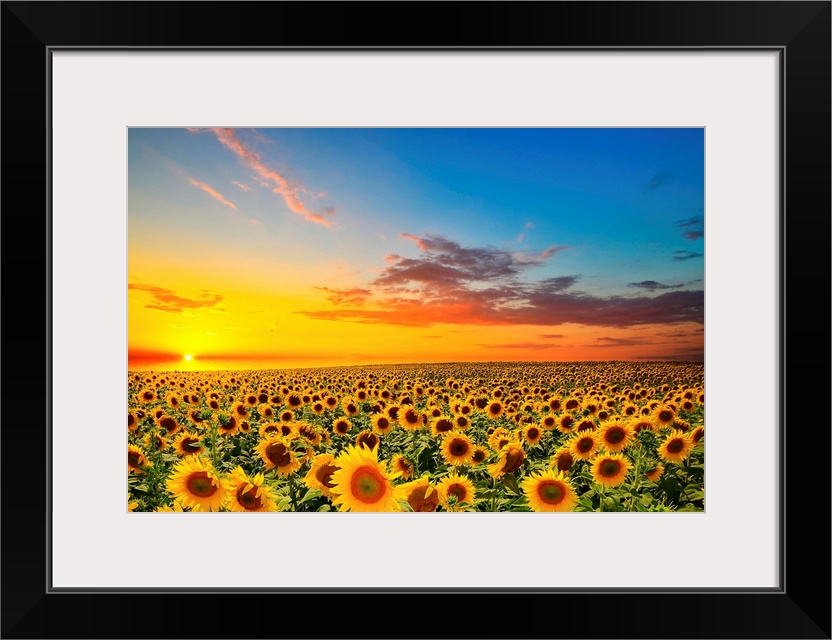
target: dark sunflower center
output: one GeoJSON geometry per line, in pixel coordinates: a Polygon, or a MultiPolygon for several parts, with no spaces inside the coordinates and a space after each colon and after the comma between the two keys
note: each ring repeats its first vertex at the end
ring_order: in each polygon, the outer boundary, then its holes
{"type": "Polygon", "coordinates": [[[485,458],[485,451],[480,449],[476,450],[475,451],[472,458],[475,463],[477,463],[482,462],[485,458]]]}
{"type": "Polygon", "coordinates": [[[264,433],[274,432],[278,432],[278,427],[275,425],[269,425],[264,428],[264,433]]]}
{"type": "Polygon", "coordinates": [[[217,491],[217,487],[213,485],[211,480],[206,472],[202,471],[193,473],[189,476],[186,482],[187,487],[190,493],[199,497],[208,497],[217,491]]]}
{"type": "Polygon", "coordinates": [[[599,466],[599,472],[601,476],[608,478],[615,477],[621,471],[621,463],[617,460],[612,460],[608,459],[601,462],[599,466]]]}
{"type": "Polygon", "coordinates": [[[547,504],[554,505],[559,504],[566,496],[563,485],[561,483],[554,481],[547,481],[540,484],[538,488],[538,497],[547,504]]]}
{"type": "Polygon", "coordinates": [[[389,420],[387,418],[383,417],[379,417],[378,421],[377,422],[377,428],[381,429],[383,430],[388,428],[390,424],[389,420]]]}
{"type": "Polygon", "coordinates": [[[449,450],[453,456],[458,457],[463,456],[468,453],[469,449],[468,443],[464,440],[458,438],[454,438],[451,442],[449,446],[449,450]]]}
{"type": "Polygon", "coordinates": [[[379,438],[375,434],[371,433],[361,433],[357,439],[359,446],[363,444],[370,449],[372,449],[379,443],[379,438]]]}
{"type": "Polygon", "coordinates": [[[333,473],[339,470],[339,467],[328,464],[324,464],[317,469],[315,474],[316,478],[320,483],[328,488],[335,486],[331,481],[333,473]]]}
{"type": "Polygon", "coordinates": [[[154,396],[153,392],[147,391],[143,393],[143,399],[148,401],[153,399],[154,396]]]}
{"type": "Polygon", "coordinates": [[[577,448],[581,453],[585,453],[593,448],[594,440],[591,438],[583,438],[577,442],[577,448]]]}
{"type": "Polygon", "coordinates": [[[557,466],[560,471],[568,471],[572,466],[573,462],[573,458],[571,454],[567,452],[560,455],[557,462],[557,466]]]}
{"type": "Polygon", "coordinates": [[[510,450],[506,455],[502,471],[505,473],[511,473],[520,468],[524,459],[524,454],[522,450],[518,449],[510,450]]]}
{"type": "Polygon", "coordinates": [[[289,464],[291,459],[291,454],[283,443],[271,443],[266,449],[266,456],[270,462],[279,467],[285,466],[289,464]]]}
{"type": "Polygon", "coordinates": [[[579,403],[577,400],[571,399],[572,400],[568,400],[565,406],[566,410],[572,410],[578,407],[579,403]]]}
{"type": "Polygon", "coordinates": [[[678,453],[684,449],[684,442],[681,438],[677,438],[670,441],[667,446],[667,450],[671,453],[678,453]]]}
{"type": "Polygon", "coordinates": [[[668,410],[663,410],[659,412],[658,417],[661,422],[666,423],[670,422],[674,416],[672,412],[668,410]]]}
{"type": "Polygon", "coordinates": [[[574,423],[574,419],[571,416],[567,415],[562,418],[561,422],[561,426],[566,429],[571,429],[574,423]]]}
{"type": "Polygon", "coordinates": [[[343,434],[347,433],[348,429],[348,425],[344,422],[339,422],[335,424],[336,430],[336,431],[342,434],[343,434]]]}
{"type": "Polygon", "coordinates": [[[199,439],[184,438],[181,444],[182,449],[187,452],[198,452],[201,448],[199,439]]]}
{"type": "Polygon", "coordinates": [[[139,466],[141,457],[139,453],[130,451],[128,453],[128,463],[133,466],[139,466]]]}
{"type": "Polygon", "coordinates": [[[553,426],[555,424],[555,420],[552,416],[547,416],[544,420],[544,424],[549,427],[553,426]]]}
{"type": "Polygon", "coordinates": [[[428,487],[418,487],[409,495],[408,502],[415,512],[431,512],[435,511],[438,505],[438,495],[436,491],[431,492],[430,497],[426,498],[425,495],[428,491],[428,487]]]}
{"type": "Polygon", "coordinates": [[[489,412],[492,414],[497,414],[501,412],[502,406],[498,403],[492,403],[489,408],[489,412]]]}
{"type": "Polygon", "coordinates": [[[448,487],[448,494],[456,497],[458,501],[463,502],[467,496],[467,491],[466,487],[458,483],[454,483],[448,487]]]}
{"type": "Polygon", "coordinates": [[[620,427],[612,427],[606,431],[605,436],[605,440],[610,444],[618,444],[625,439],[626,433],[624,429],[620,427]]]}
{"type": "Polygon", "coordinates": [[[243,493],[244,485],[237,488],[237,502],[247,510],[258,510],[262,505],[262,501],[261,497],[257,496],[256,497],[257,487],[254,487],[243,493]]]}
{"type": "Polygon", "coordinates": [[[532,440],[536,439],[539,437],[540,433],[538,429],[534,427],[532,427],[528,429],[527,434],[528,438],[532,440]]]}
{"type": "Polygon", "coordinates": [[[160,426],[166,429],[169,433],[174,431],[177,429],[178,425],[175,419],[171,417],[165,417],[160,420],[160,426]]]}
{"type": "Polygon", "coordinates": [[[405,414],[405,421],[411,424],[417,424],[420,419],[419,415],[413,411],[407,411],[405,414]]]}
{"type": "Polygon", "coordinates": [[[697,443],[701,440],[704,435],[704,431],[700,429],[698,429],[693,433],[692,437],[693,443],[697,443]]]}
{"type": "Polygon", "coordinates": [[[442,433],[440,432],[445,432],[449,431],[453,429],[453,424],[451,421],[444,419],[439,419],[436,424],[436,431],[442,433]]]}
{"type": "Polygon", "coordinates": [[[239,416],[244,417],[247,415],[247,410],[245,406],[240,406],[236,407],[236,412],[239,416]]]}
{"type": "Polygon", "coordinates": [[[354,498],[366,504],[372,504],[381,500],[385,493],[385,480],[375,468],[371,467],[361,467],[353,473],[351,481],[351,493],[354,498]]]}

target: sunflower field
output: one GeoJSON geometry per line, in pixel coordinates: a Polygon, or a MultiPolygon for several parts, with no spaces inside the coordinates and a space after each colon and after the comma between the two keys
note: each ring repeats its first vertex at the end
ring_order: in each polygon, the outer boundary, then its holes
{"type": "Polygon", "coordinates": [[[128,372],[128,510],[137,512],[186,511],[378,511],[643,512],[704,510],[704,372],[702,363],[660,362],[507,363],[503,362],[367,366],[315,369],[203,372],[128,372]]]}

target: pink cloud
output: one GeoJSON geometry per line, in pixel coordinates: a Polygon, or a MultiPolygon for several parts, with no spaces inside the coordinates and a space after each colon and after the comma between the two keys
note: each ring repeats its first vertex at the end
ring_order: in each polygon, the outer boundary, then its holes
{"type": "Polygon", "coordinates": [[[250,188],[248,185],[241,183],[238,181],[234,181],[232,184],[236,186],[242,190],[246,192],[250,190],[250,188]]]}
{"type": "Polygon", "coordinates": [[[237,136],[234,130],[229,128],[212,128],[211,130],[216,136],[220,143],[231,151],[263,180],[262,184],[266,184],[273,192],[282,196],[286,205],[292,212],[302,216],[308,221],[330,227],[332,223],[320,214],[310,211],[303,203],[299,194],[303,189],[301,185],[292,183],[285,177],[265,164],[258,153],[246,146],[237,136]]]}
{"type": "Polygon", "coordinates": [[[192,178],[188,178],[189,183],[198,188],[204,191],[225,205],[235,210],[237,209],[235,204],[227,200],[218,192],[209,185],[192,178]]]}

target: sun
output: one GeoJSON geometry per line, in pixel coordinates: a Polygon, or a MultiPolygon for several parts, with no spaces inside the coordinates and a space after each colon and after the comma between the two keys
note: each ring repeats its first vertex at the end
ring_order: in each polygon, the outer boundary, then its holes
{"type": "Polygon", "coordinates": [[[191,361],[193,358],[194,357],[190,354],[187,354],[183,356],[186,361],[191,361]]]}

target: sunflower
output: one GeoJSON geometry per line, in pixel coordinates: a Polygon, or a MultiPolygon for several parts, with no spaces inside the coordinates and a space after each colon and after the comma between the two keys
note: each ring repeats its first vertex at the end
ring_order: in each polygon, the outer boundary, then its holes
{"type": "Polygon", "coordinates": [[[673,424],[675,417],[675,412],[671,407],[666,404],[659,404],[653,411],[653,417],[660,428],[669,426],[673,424]]]}
{"type": "Polygon", "coordinates": [[[577,503],[577,495],[569,480],[561,471],[548,470],[536,472],[527,477],[521,484],[521,488],[529,503],[530,508],[535,512],[567,512],[572,510],[577,503]]]}
{"type": "Polygon", "coordinates": [[[455,432],[451,431],[443,439],[441,447],[441,452],[446,464],[456,466],[467,464],[472,458],[474,449],[470,438],[462,432],[455,432]]]}
{"type": "Polygon", "coordinates": [[[414,466],[412,462],[400,454],[395,454],[392,459],[390,466],[392,471],[399,472],[402,479],[409,479],[413,474],[414,470],[414,466]]]}
{"type": "Polygon", "coordinates": [[[182,431],[173,444],[177,454],[181,457],[186,457],[192,455],[200,455],[205,449],[201,441],[200,436],[188,431],[182,431]]]}
{"type": "Polygon", "coordinates": [[[128,431],[135,431],[138,426],[138,419],[135,413],[131,412],[128,412],[128,431]]]}
{"type": "Polygon", "coordinates": [[[262,418],[266,420],[270,420],[274,418],[275,412],[273,407],[270,404],[265,403],[258,405],[257,410],[259,414],[262,418]]]}
{"type": "Polygon", "coordinates": [[[420,429],[423,425],[422,418],[418,410],[413,407],[409,407],[405,410],[398,413],[398,420],[399,424],[408,431],[414,431],[420,429]]]}
{"type": "Polygon", "coordinates": [[[345,417],[341,417],[334,421],[332,427],[333,431],[341,435],[345,435],[352,429],[352,425],[349,419],[345,417]]]}
{"type": "Polygon", "coordinates": [[[641,431],[646,429],[649,430],[654,430],[654,424],[652,420],[647,416],[634,416],[629,423],[629,425],[634,434],[637,434],[641,431]]]}
{"type": "Polygon", "coordinates": [[[577,432],[569,442],[568,445],[570,451],[574,457],[580,460],[588,460],[598,453],[600,446],[599,436],[594,432],[577,432]]]}
{"type": "Polygon", "coordinates": [[[275,435],[271,433],[256,446],[255,450],[261,458],[266,464],[265,470],[276,469],[276,474],[288,476],[292,474],[300,468],[301,464],[297,459],[294,452],[290,447],[291,441],[290,439],[275,435]]]}
{"type": "Polygon", "coordinates": [[[315,447],[319,446],[322,440],[321,435],[314,426],[306,422],[298,422],[297,424],[296,431],[298,436],[305,439],[308,443],[315,447]]]}
{"type": "Polygon", "coordinates": [[[204,427],[205,423],[205,420],[202,416],[202,411],[199,409],[190,409],[187,414],[190,421],[197,427],[204,427]]]}
{"type": "Polygon", "coordinates": [[[379,444],[380,440],[378,436],[369,429],[362,431],[356,436],[355,443],[357,447],[365,447],[371,449],[376,448],[379,444]]]}
{"type": "Polygon", "coordinates": [[[663,465],[659,463],[652,468],[645,472],[645,475],[649,481],[656,482],[660,478],[663,473],[665,469],[663,465]]]}
{"type": "Polygon", "coordinates": [[[174,417],[173,417],[164,413],[161,416],[156,418],[155,421],[156,425],[165,429],[168,435],[172,435],[180,431],[182,428],[174,417]]]}
{"type": "Polygon", "coordinates": [[[542,438],[543,434],[543,430],[539,426],[535,424],[528,424],[523,430],[523,436],[527,442],[531,445],[535,445],[539,443],[542,438]]]}
{"type": "Polygon", "coordinates": [[[138,400],[144,403],[150,403],[155,401],[158,397],[156,393],[153,389],[146,388],[142,390],[137,394],[138,400]]]}
{"type": "Polygon", "coordinates": [[[690,437],[683,432],[673,429],[658,448],[658,454],[663,460],[671,462],[682,462],[688,457],[695,446],[690,437]]]}
{"type": "Polygon", "coordinates": [[[398,471],[388,472],[386,468],[386,462],[379,463],[377,455],[378,448],[371,449],[350,445],[335,459],[339,470],[333,473],[331,493],[335,496],[332,503],[339,507],[339,511],[400,511],[398,501],[403,498],[403,492],[392,484],[392,480],[400,476],[398,471]]]}
{"type": "Polygon", "coordinates": [[[431,423],[431,430],[434,436],[442,435],[453,430],[454,428],[454,420],[446,416],[441,415],[434,418],[431,423]]]}
{"type": "Polygon", "coordinates": [[[342,408],[347,415],[352,417],[359,413],[359,407],[357,402],[352,398],[347,397],[343,399],[341,404],[342,408]]]}
{"type": "Polygon", "coordinates": [[[698,445],[700,441],[704,438],[704,426],[698,426],[690,433],[690,438],[694,445],[698,445]]]}
{"type": "Polygon", "coordinates": [[[589,431],[594,431],[597,427],[592,417],[587,417],[579,420],[575,429],[576,432],[589,431]]]}
{"type": "Polygon", "coordinates": [[[511,473],[519,469],[522,465],[525,455],[522,445],[513,442],[506,445],[500,452],[497,461],[488,467],[489,474],[493,477],[498,478],[507,473],[511,473]]]}
{"type": "Polygon", "coordinates": [[[153,464],[147,457],[145,452],[139,447],[128,443],[128,473],[133,473],[137,475],[144,474],[147,467],[153,466],[153,464]]]}
{"type": "Polygon", "coordinates": [[[294,421],[295,415],[293,411],[289,410],[285,410],[280,413],[279,418],[281,422],[285,423],[289,423],[294,421]]]}
{"type": "Polygon", "coordinates": [[[246,404],[242,402],[236,402],[231,409],[231,414],[238,419],[246,419],[248,416],[248,408],[246,404]]]}
{"type": "Polygon", "coordinates": [[[504,409],[502,403],[498,401],[493,401],[488,404],[486,411],[487,415],[492,418],[496,418],[502,415],[504,409]]]}
{"type": "Polygon", "coordinates": [[[315,401],[312,405],[312,411],[317,415],[322,415],[325,410],[325,405],[320,401],[315,401]]]}
{"type": "Polygon", "coordinates": [[[401,493],[414,512],[432,512],[436,511],[440,501],[439,495],[436,489],[430,485],[428,476],[423,476],[422,478],[396,486],[401,493]]]}
{"type": "Polygon", "coordinates": [[[260,425],[258,430],[260,437],[265,437],[269,433],[275,433],[281,435],[285,435],[281,433],[281,425],[271,422],[267,422],[260,425]]]}
{"type": "Polygon", "coordinates": [[[481,463],[487,458],[488,454],[487,450],[481,446],[478,445],[473,447],[472,457],[470,461],[470,465],[473,466],[477,465],[481,463]]]}
{"type": "Polygon", "coordinates": [[[453,420],[454,424],[454,428],[458,430],[465,430],[470,426],[471,422],[467,416],[463,414],[457,414],[453,420]]]}
{"type": "Polygon", "coordinates": [[[632,430],[627,422],[616,420],[611,420],[601,424],[598,433],[598,437],[601,445],[609,452],[616,453],[621,451],[632,442],[634,435],[632,430]]]}
{"type": "Polygon", "coordinates": [[[167,491],[173,495],[174,499],[182,503],[183,507],[197,508],[203,511],[219,511],[225,505],[227,498],[227,491],[221,479],[212,468],[211,463],[197,456],[190,456],[175,465],[171,474],[168,478],[166,485],[167,491]]]}
{"type": "Polygon", "coordinates": [[[387,416],[383,414],[377,414],[372,419],[372,428],[375,433],[383,435],[388,433],[393,430],[393,424],[387,416]]]}
{"type": "Polygon", "coordinates": [[[566,434],[570,433],[574,430],[575,426],[575,419],[572,415],[568,413],[564,413],[557,418],[556,428],[561,432],[566,434]]]}
{"type": "Polygon", "coordinates": [[[238,432],[241,421],[233,414],[229,415],[221,414],[218,423],[217,432],[221,435],[230,436],[235,434],[238,432]]]}
{"type": "Polygon", "coordinates": [[[176,392],[170,391],[166,394],[165,399],[166,403],[173,409],[177,409],[181,405],[182,401],[176,392]]]}
{"type": "Polygon", "coordinates": [[[227,506],[230,511],[241,512],[257,512],[278,511],[274,495],[267,486],[263,486],[265,477],[262,472],[249,477],[241,467],[237,466],[231,473],[229,478],[223,481],[224,487],[227,493],[227,506]]]}
{"type": "Polygon", "coordinates": [[[475,504],[476,490],[472,482],[465,475],[461,476],[454,472],[441,480],[437,485],[437,491],[440,502],[445,509],[451,511],[458,511],[462,510],[462,505],[472,506],[475,504]]]}
{"type": "Polygon", "coordinates": [[[331,454],[325,453],[316,456],[312,462],[310,469],[304,478],[304,484],[311,489],[319,489],[325,497],[332,497],[331,489],[334,485],[332,481],[332,474],[340,469],[335,463],[335,457],[331,454]]]}
{"type": "Polygon", "coordinates": [[[543,417],[540,422],[540,426],[545,430],[551,430],[556,428],[557,422],[557,418],[553,415],[550,414],[543,417]]]}
{"type": "Polygon", "coordinates": [[[553,454],[549,467],[557,467],[558,470],[562,472],[566,472],[570,471],[575,461],[575,457],[568,446],[562,446],[553,454]]]}
{"type": "Polygon", "coordinates": [[[607,487],[616,487],[624,482],[627,473],[631,467],[629,460],[622,455],[617,453],[597,455],[592,461],[591,466],[591,471],[594,481],[595,481],[607,487]]]}

